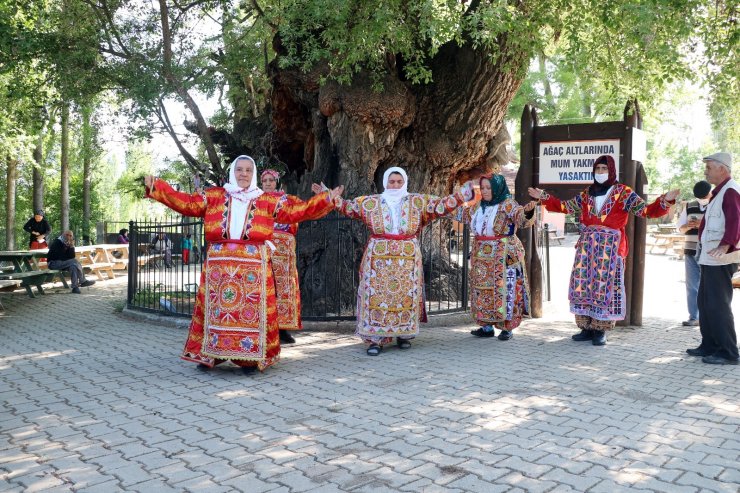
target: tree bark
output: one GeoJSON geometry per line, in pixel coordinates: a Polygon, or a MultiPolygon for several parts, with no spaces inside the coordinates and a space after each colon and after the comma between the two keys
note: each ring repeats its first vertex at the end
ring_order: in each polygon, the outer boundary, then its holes
{"type": "Polygon", "coordinates": [[[70,206],[69,185],[69,108],[68,102],[63,102],[61,114],[61,169],[60,178],[61,182],[60,205],[61,217],[60,219],[62,231],[68,231],[70,226],[69,219],[70,206]]]}
{"type": "Polygon", "coordinates": [[[6,250],[15,250],[16,246],[15,237],[16,196],[16,187],[18,176],[17,161],[8,154],[6,158],[7,169],[6,206],[5,229],[6,233],[6,250]]]}
{"type": "Polygon", "coordinates": [[[82,228],[83,244],[91,244],[90,228],[91,208],[91,163],[93,151],[93,139],[92,116],[93,109],[91,104],[87,104],[82,107],[81,113],[82,115],[82,146],[83,168],[83,211],[82,228]]]}
{"type": "Polygon", "coordinates": [[[44,133],[43,127],[38,136],[36,144],[33,153],[34,164],[32,172],[33,190],[33,210],[44,210],[44,165],[43,144],[45,131],[44,133]]]}
{"type": "MultiPolygon", "coordinates": [[[[271,97],[275,155],[288,165],[289,173],[282,181],[288,191],[305,197],[310,195],[310,183],[323,181],[328,186],[345,185],[345,198],[382,192],[382,173],[391,166],[405,167],[409,177],[408,191],[444,195],[452,192],[455,184],[485,172],[495,171],[510,160],[506,147],[509,137],[502,123],[509,103],[520,86],[527,63],[526,57],[516,57],[502,40],[502,56],[493,64],[487,54],[467,44],[460,46],[453,42],[442,46],[430,63],[434,82],[426,85],[411,85],[403,76],[403,59],[394,58],[382,80],[383,92],[374,92],[372,76],[360,73],[348,87],[331,82],[321,86],[318,79],[327,72],[319,65],[310,73],[281,69],[275,61],[270,66],[273,91],[271,97]]],[[[298,254],[302,280],[313,280],[302,285],[303,295],[317,303],[324,303],[328,293],[343,293],[348,307],[354,304],[354,297],[345,295],[356,291],[352,270],[359,262],[366,240],[365,228],[349,228],[341,220],[321,222],[305,235],[299,229],[298,254]],[[344,255],[337,258],[331,245],[343,244],[344,255]]],[[[431,272],[430,264],[448,280],[426,288],[428,292],[449,293],[452,280],[460,266],[447,260],[444,229],[449,223],[438,222],[425,241],[425,272],[431,272]]]]}

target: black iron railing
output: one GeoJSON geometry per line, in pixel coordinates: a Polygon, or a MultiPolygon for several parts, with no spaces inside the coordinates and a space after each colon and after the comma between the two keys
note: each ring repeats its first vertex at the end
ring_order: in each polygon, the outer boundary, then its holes
{"type": "MultiPolygon", "coordinates": [[[[129,223],[130,255],[127,305],[131,308],[178,316],[192,316],[205,250],[202,222],[184,218],[181,222],[165,223],[133,221],[129,223]],[[195,256],[191,253],[191,262],[187,265],[183,264],[181,240],[188,232],[192,234],[195,256]],[[171,264],[168,254],[157,249],[153,244],[154,236],[161,231],[171,242],[171,264]]],[[[356,317],[356,297],[359,280],[358,271],[369,234],[363,223],[333,213],[320,220],[301,223],[297,236],[297,263],[302,303],[302,319],[307,320],[350,320],[356,317]]],[[[426,227],[420,239],[423,255],[426,306],[428,314],[436,314],[463,311],[468,309],[468,260],[470,249],[470,234],[467,226],[445,218],[434,222],[426,227]]]]}

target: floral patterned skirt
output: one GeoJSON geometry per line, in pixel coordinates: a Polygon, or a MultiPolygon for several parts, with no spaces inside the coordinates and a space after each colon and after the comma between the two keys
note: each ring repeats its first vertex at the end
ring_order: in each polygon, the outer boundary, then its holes
{"type": "Polygon", "coordinates": [[[241,366],[257,366],[261,371],[279,360],[280,347],[279,343],[275,289],[269,257],[264,244],[230,241],[211,245],[208,251],[200,286],[196,299],[196,304],[182,358],[186,360],[213,366],[225,360],[232,360],[241,366]]]}

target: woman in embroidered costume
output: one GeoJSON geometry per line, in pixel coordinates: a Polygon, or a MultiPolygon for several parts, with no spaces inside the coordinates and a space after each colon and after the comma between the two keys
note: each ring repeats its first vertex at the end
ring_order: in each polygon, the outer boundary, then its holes
{"type": "Polygon", "coordinates": [[[479,337],[491,337],[495,335],[493,325],[500,329],[499,340],[508,340],[513,337],[512,330],[519,326],[523,316],[529,316],[529,290],[524,259],[524,248],[515,234],[517,229],[529,227],[534,223],[534,200],[523,207],[512,199],[504,177],[497,175],[480,177],[480,190],[482,198],[479,204],[473,207],[465,206],[458,209],[458,221],[470,223],[475,238],[471,256],[470,288],[472,313],[480,327],[470,333],[479,337]]]}
{"type": "Polygon", "coordinates": [[[423,279],[422,260],[418,237],[424,225],[434,219],[451,213],[467,200],[474,198],[472,186],[468,183],[458,193],[442,198],[429,195],[407,193],[407,177],[405,171],[397,166],[385,171],[383,178],[384,192],[379,195],[362,196],[352,200],[335,199],[336,208],[342,214],[365,223],[372,233],[361,262],[360,277],[357,299],[357,323],[356,334],[368,344],[367,355],[377,356],[385,345],[395,340],[400,349],[410,349],[410,342],[418,333],[418,325],[423,318],[423,279]]]}
{"type": "Polygon", "coordinates": [[[629,187],[617,182],[615,160],[610,156],[600,156],[594,162],[593,174],[595,182],[577,196],[567,201],[562,201],[537,188],[528,188],[530,196],[539,200],[550,211],[578,215],[581,226],[581,234],[576,246],[576,253],[569,288],[570,309],[581,332],[571,337],[576,341],[591,340],[593,345],[600,346],[606,344],[606,332],[614,327],[616,321],[625,319],[626,301],[624,282],[624,259],[628,252],[628,247],[625,228],[630,213],[638,217],[656,218],[666,215],[678,195],[679,190],[673,190],[661,196],[649,205],[629,187]]]}
{"type": "MultiPolygon", "coordinates": [[[[272,241],[276,249],[272,252],[272,264],[276,287],[278,324],[280,328],[279,335],[281,343],[296,343],[290,331],[302,329],[301,316],[301,303],[296,262],[296,241],[295,236],[298,229],[298,223],[288,224],[275,223],[272,241]]],[[[262,189],[267,193],[271,193],[281,196],[286,196],[285,192],[277,189],[280,173],[271,169],[265,169],[261,175],[262,189]]]]}
{"type": "Polygon", "coordinates": [[[280,350],[278,335],[276,296],[270,257],[267,252],[265,242],[272,237],[275,222],[293,223],[322,217],[332,210],[334,197],[341,193],[341,187],[314,197],[306,202],[290,197],[264,193],[256,184],[256,165],[250,156],[238,156],[231,166],[229,182],[224,187],[207,188],[203,194],[187,194],[176,191],[165,182],[150,176],[145,177],[147,196],[162,203],[183,215],[204,218],[205,237],[209,245],[188,336],[181,358],[197,363],[200,370],[205,370],[230,359],[248,373],[257,369],[262,370],[278,361],[280,350]]]}

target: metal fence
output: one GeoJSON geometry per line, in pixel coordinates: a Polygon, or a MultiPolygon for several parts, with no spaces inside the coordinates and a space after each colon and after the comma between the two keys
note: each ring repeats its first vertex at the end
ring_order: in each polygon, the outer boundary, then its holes
{"type": "MultiPolygon", "coordinates": [[[[185,218],[179,223],[129,222],[130,240],[128,295],[127,307],[177,316],[192,316],[205,250],[202,222],[185,218]],[[187,265],[183,264],[181,240],[189,231],[198,256],[187,265]],[[156,250],[153,245],[154,235],[161,232],[172,242],[171,256],[172,262],[167,262],[167,253],[156,250]]],[[[320,220],[301,223],[297,236],[297,263],[302,304],[302,319],[307,320],[350,320],[356,317],[356,295],[359,282],[358,271],[369,234],[363,223],[349,219],[334,213],[320,220]]],[[[468,260],[470,249],[469,227],[445,218],[434,222],[425,228],[420,239],[423,255],[426,306],[428,314],[435,314],[464,311],[468,308],[468,260]]]]}
{"type": "Polygon", "coordinates": [[[542,268],[542,280],[543,300],[550,301],[551,299],[550,262],[550,235],[551,231],[548,223],[544,223],[541,228],[537,228],[535,236],[537,249],[542,268]]]}

